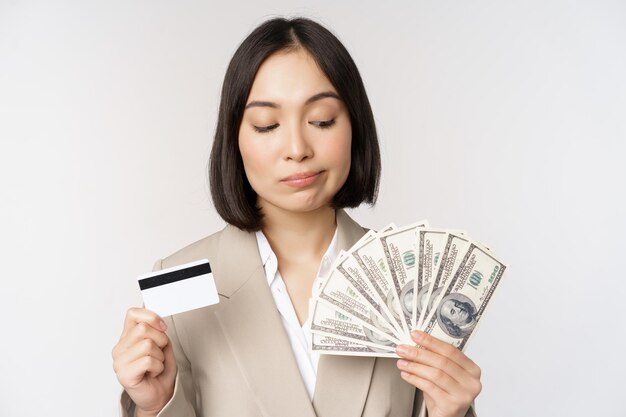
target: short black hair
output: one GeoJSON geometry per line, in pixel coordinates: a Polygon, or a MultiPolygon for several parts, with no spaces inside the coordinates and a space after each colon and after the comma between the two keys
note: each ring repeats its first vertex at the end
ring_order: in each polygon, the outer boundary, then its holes
{"type": "Polygon", "coordinates": [[[263,61],[276,52],[303,49],[310,54],[335,88],[348,109],[352,130],[351,165],[346,182],[333,198],[331,204],[333,208],[356,207],[365,202],[373,206],[377,197],[381,171],[380,152],[374,118],[361,77],[355,63],[346,49],[336,36],[320,24],[307,18],[274,18],[266,21],[253,30],[244,40],[233,55],[226,72],[222,88],[218,119],[209,164],[209,177],[212,200],[219,215],[227,222],[243,230],[252,231],[260,230],[262,223],[262,214],[257,204],[257,194],[252,188],[246,176],[238,143],[239,131],[246,103],[257,72],[263,61]]]}

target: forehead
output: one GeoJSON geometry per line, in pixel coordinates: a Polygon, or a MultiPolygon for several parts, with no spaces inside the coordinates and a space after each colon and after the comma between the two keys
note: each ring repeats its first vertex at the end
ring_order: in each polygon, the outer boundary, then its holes
{"type": "Polygon", "coordinates": [[[300,104],[313,95],[323,91],[331,91],[336,93],[336,90],[310,54],[305,50],[300,48],[294,51],[280,51],[270,56],[261,64],[253,82],[248,101],[260,100],[269,101],[281,104],[300,104]]]}

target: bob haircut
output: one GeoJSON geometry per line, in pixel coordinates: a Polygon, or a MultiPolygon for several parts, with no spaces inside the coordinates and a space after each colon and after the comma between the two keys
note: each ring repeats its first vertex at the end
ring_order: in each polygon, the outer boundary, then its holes
{"type": "Polygon", "coordinates": [[[212,199],[218,213],[226,222],[243,230],[252,231],[261,230],[262,214],[257,204],[257,194],[252,188],[246,176],[238,143],[239,131],[246,103],[258,69],[265,59],[279,51],[293,51],[303,48],[309,53],[337,91],[348,109],[352,130],[351,167],[345,183],[332,199],[331,206],[336,209],[359,206],[363,202],[373,205],[377,199],[381,167],[379,146],[374,119],[361,77],[353,60],[341,42],[327,29],[318,23],[306,18],[274,18],[263,23],[251,32],[237,49],[229,64],[222,88],[218,119],[209,164],[209,179],[212,199]]]}

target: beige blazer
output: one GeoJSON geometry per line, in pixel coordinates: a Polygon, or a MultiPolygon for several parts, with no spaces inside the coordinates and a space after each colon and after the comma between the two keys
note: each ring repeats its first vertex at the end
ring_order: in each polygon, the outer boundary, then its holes
{"type": "MultiPolygon", "coordinates": [[[[194,243],[155,264],[155,270],[170,267],[204,258],[209,258],[220,299],[218,304],[165,318],[168,327],[167,332],[173,346],[178,368],[173,397],[158,416],[165,417],[338,417],[425,416],[421,392],[401,379],[394,359],[321,355],[313,401],[309,398],[267,282],[254,235],[229,225],[221,231],[194,243]]],[[[349,249],[366,231],[349,217],[342,209],[337,214],[339,249],[349,249]]],[[[134,403],[124,391],[121,398],[122,416],[134,415],[134,403]]]]}

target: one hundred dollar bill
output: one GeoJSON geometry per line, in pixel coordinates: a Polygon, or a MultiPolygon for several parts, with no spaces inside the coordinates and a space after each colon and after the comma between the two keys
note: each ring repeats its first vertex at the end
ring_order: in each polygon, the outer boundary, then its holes
{"type": "Polygon", "coordinates": [[[365,273],[368,282],[372,285],[377,297],[381,302],[381,306],[387,315],[393,320],[391,322],[401,334],[408,334],[409,327],[402,314],[399,298],[395,291],[384,250],[382,244],[378,238],[376,238],[356,248],[351,251],[352,258],[357,261],[359,268],[365,273]]]}
{"type": "Polygon", "coordinates": [[[422,221],[417,223],[398,229],[384,233],[378,236],[384,252],[393,284],[392,288],[398,300],[405,321],[410,329],[415,328],[416,324],[413,320],[415,280],[417,276],[417,263],[416,248],[417,232],[419,228],[427,227],[427,221],[422,221]]]}
{"type": "Polygon", "coordinates": [[[444,249],[440,259],[439,267],[426,295],[426,301],[423,306],[424,314],[423,313],[424,321],[428,317],[433,305],[437,306],[443,295],[442,293],[450,282],[450,279],[458,268],[470,244],[470,239],[464,235],[458,234],[454,232],[450,232],[447,236],[444,249]]]}
{"type": "Polygon", "coordinates": [[[417,271],[417,277],[415,281],[414,298],[414,307],[412,321],[418,329],[420,327],[425,317],[425,311],[427,306],[430,287],[435,275],[447,239],[448,231],[443,229],[430,229],[418,230],[416,243],[417,247],[417,260],[418,264],[417,271]]]}
{"type": "Polygon", "coordinates": [[[379,302],[373,299],[373,294],[368,291],[365,281],[361,281],[354,279],[340,266],[332,270],[323,287],[319,294],[318,298],[332,305],[335,309],[352,318],[355,318],[377,329],[393,338],[400,339],[401,335],[393,328],[389,322],[389,318],[382,309],[379,302]]]}
{"type": "Polygon", "coordinates": [[[374,327],[367,326],[361,322],[352,319],[331,306],[322,300],[315,304],[313,311],[309,313],[312,317],[310,324],[311,333],[325,334],[356,341],[364,345],[376,347],[380,347],[395,348],[397,341],[392,340],[390,336],[379,331],[374,327]]]}
{"type": "Polygon", "coordinates": [[[499,284],[507,267],[490,252],[471,242],[464,257],[442,295],[439,304],[432,310],[423,327],[424,331],[439,339],[452,344],[460,349],[464,350],[483,314],[485,309],[499,284]]]}
{"type": "Polygon", "coordinates": [[[311,345],[310,347],[313,352],[318,352],[321,354],[329,354],[353,356],[360,356],[383,357],[397,358],[398,356],[394,350],[373,347],[364,345],[360,343],[342,339],[328,335],[325,335],[313,333],[311,336],[311,345]]]}

